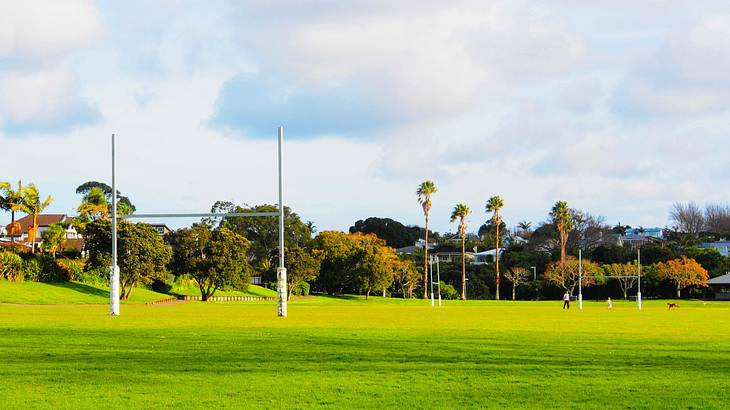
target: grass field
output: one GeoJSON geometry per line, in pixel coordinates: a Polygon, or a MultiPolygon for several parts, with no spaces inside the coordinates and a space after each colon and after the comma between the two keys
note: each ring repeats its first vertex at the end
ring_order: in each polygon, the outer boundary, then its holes
{"type": "Polygon", "coordinates": [[[561,302],[446,302],[442,309],[433,309],[422,301],[314,297],[290,303],[288,319],[277,318],[272,302],[234,303],[192,303],[169,306],[124,305],[121,317],[108,318],[106,306],[17,306],[0,304],[0,394],[5,408],[211,407],[294,408],[321,406],[336,408],[484,408],[727,408],[730,401],[730,304],[681,301],[679,310],[668,311],[664,302],[646,302],[644,311],[638,312],[633,304],[617,302],[613,311],[607,311],[604,303],[588,302],[584,310],[561,311],[561,302]]]}

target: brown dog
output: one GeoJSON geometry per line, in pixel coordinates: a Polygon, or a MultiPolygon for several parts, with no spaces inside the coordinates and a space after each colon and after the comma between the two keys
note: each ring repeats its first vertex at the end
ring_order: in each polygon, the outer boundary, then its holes
{"type": "Polygon", "coordinates": [[[667,303],[669,311],[670,310],[675,309],[679,307],[678,303],[667,303]]]}

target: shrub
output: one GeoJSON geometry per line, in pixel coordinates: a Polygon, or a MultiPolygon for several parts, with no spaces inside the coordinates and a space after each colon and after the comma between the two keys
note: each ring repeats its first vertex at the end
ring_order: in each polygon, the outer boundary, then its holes
{"type": "Polygon", "coordinates": [[[64,259],[57,259],[56,262],[58,266],[65,274],[66,278],[70,281],[77,280],[80,275],[83,274],[84,266],[84,260],[62,258],[64,259]]]}
{"type": "Polygon", "coordinates": [[[45,255],[37,255],[31,260],[35,260],[40,268],[40,271],[33,280],[41,282],[66,282],[72,280],[74,277],[74,272],[66,266],[61,266],[55,258],[45,255]]]}
{"type": "Polygon", "coordinates": [[[458,291],[451,284],[447,284],[442,281],[439,282],[441,291],[441,298],[451,300],[456,300],[460,299],[460,295],[458,291]]]}
{"type": "Polygon", "coordinates": [[[22,281],[24,272],[23,269],[23,260],[19,255],[9,252],[0,252],[0,277],[12,281],[22,281]]]}
{"type": "Polygon", "coordinates": [[[304,281],[302,281],[292,287],[292,295],[299,296],[308,296],[310,291],[310,284],[304,281]]]}
{"type": "Polygon", "coordinates": [[[24,279],[30,281],[39,281],[42,273],[41,266],[35,258],[30,258],[32,259],[27,259],[23,261],[24,279]]]}
{"type": "Polygon", "coordinates": [[[83,271],[76,276],[76,280],[82,283],[91,285],[102,286],[108,286],[109,282],[109,270],[101,268],[91,269],[92,270],[83,271]]]}

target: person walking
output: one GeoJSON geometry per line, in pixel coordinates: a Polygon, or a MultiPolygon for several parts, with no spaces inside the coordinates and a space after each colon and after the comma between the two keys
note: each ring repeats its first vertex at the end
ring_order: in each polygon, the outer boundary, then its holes
{"type": "Polygon", "coordinates": [[[569,309],[570,307],[570,295],[567,289],[563,297],[564,304],[563,305],[563,309],[569,309]]]}

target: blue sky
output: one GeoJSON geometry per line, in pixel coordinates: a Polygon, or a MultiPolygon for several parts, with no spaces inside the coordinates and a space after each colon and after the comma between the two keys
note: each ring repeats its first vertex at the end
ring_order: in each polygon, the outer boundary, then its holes
{"type": "Polygon", "coordinates": [[[7,2],[0,8],[0,180],[32,182],[56,199],[49,212],[72,213],[79,201],[74,187],[87,180],[109,180],[109,134],[119,134],[119,188],[144,212],[205,211],[218,198],[255,205],[276,200],[276,126],[286,127],[286,202],[320,229],[345,229],[358,219],[386,215],[414,225],[423,221],[414,193],[419,182],[432,178],[439,187],[431,217],[436,230],[454,230],[447,218],[453,205],[463,201],[475,210],[471,223],[475,229],[486,217],[482,211],[487,197],[498,194],[505,198],[505,218],[512,226],[522,219],[540,223],[556,199],[606,217],[607,222],[664,227],[671,204],[676,201],[727,202],[728,102],[730,95],[730,5],[717,1],[595,1],[373,1],[337,2],[329,1],[97,2],[72,0],[64,2],[7,2]]]}

